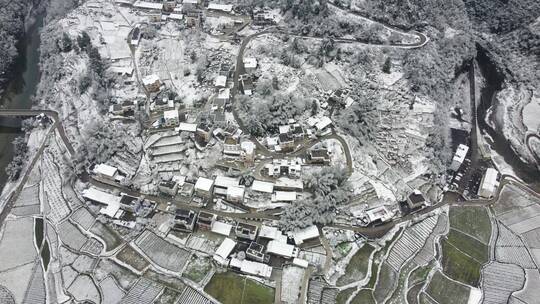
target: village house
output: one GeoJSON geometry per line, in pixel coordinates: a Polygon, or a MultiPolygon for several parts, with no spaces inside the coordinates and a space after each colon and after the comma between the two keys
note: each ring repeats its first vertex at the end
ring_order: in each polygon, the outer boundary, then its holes
{"type": "Polygon", "coordinates": [[[213,3],[209,3],[208,7],[206,8],[210,11],[222,12],[227,13],[231,13],[233,8],[233,5],[229,4],[223,4],[215,3],[211,2],[213,3]]]}
{"type": "Polygon", "coordinates": [[[179,123],[179,114],[178,110],[168,110],[163,113],[164,125],[166,127],[173,127],[178,125],[179,123]]]}
{"type": "Polygon", "coordinates": [[[242,74],[239,78],[240,89],[244,95],[251,96],[253,93],[254,86],[253,81],[251,76],[246,74],[242,74]]]}
{"type": "Polygon", "coordinates": [[[182,9],[183,13],[186,13],[195,11],[199,9],[201,4],[201,0],[183,0],[182,3],[182,9]]]}
{"type": "Polygon", "coordinates": [[[254,241],[256,239],[258,228],[257,226],[245,223],[242,223],[238,222],[235,228],[235,235],[239,238],[246,239],[254,241]]]}
{"type": "Polygon", "coordinates": [[[457,172],[458,171],[465,160],[468,152],[469,151],[469,147],[465,145],[461,144],[460,144],[457,149],[453,158],[450,166],[449,169],[455,172],[457,172]]]}
{"type": "Polygon", "coordinates": [[[280,177],[275,183],[274,186],[274,190],[277,191],[295,191],[302,192],[304,188],[303,187],[303,181],[298,179],[292,179],[284,177],[280,177]]]}
{"type": "Polygon", "coordinates": [[[144,87],[150,92],[156,92],[160,90],[161,82],[158,76],[154,74],[152,74],[144,77],[142,80],[144,87]]]}
{"type": "Polygon", "coordinates": [[[163,181],[159,183],[158,186],[159,191],[165,194],[169,195],[173,197],[177,194],[179,186],[178,183],[177,183],[173,181],[163,181]]]}
{"type": "Polygon", "coordinates": [[[110,166],[106,164],[99,164],[95,165],[92,171],[95,177],[99,179],[100,181],[105,182],[114,182],[114,183],[122,181],[124,178],[116,167],[110,166]]]}
{"type": "Polygon", "coordinates": [[[240,155],[242,151],[242,147],[241,147],[239,138],[237,137],[230,136],[226,136],[223,145],[223,153],[228,156],[238,156],[240,155]]]}
{"type": "Polygon", "coordinates": [[[176,2],[178,1],[174,0],[164,0],[163,3],[163,11],[169,12],[173,12],[176,7],[177,3],[176,2]]]}
{"type": "Polygon", "coordinates": [[[269,258],[265,253],[264,246],[255,242],[251,242],[249,246],[246,251],[246,257],[251,260],[263,263],[268,262],[269,258]]]}
{"type": "Polygon", "coordinates": [[[193,196],[195,187],[194,184],[185,182],[180,188],[178,194],[183,197],[189,198],[193,196]]]}
{"type": "Polygon", "coordinates": [[[226,198],[228,189],[232,187],[239,187],[239,179],[231,177],[223,176],[218,176],[215,178],[214,185],[214,190],[213,190],[215,195],[219,195],[226,198]]]}
{"type": "Polygon", "coordinates": [[[331,160],[329,151],[325,148],[314,148],[309,151],[307,159],[307,163],[314,164],[329,165],[331,160]]]}
{"type": "Polygon", "coordinates": [[[122,194],[120,201],[120,205],[121,209],[128,211],[132,213],[136,213],[137,209],[140,205],[140,201],[141,201],[138,197],[134,197],[126,194],[122,194]]]}
{"type": "Polygon", "coordinates": [[[413,210],[420,208],[426,205],[428,203],[427,202],[422,192],[417,189],[415,189],[407,198],[407,204],[410,209],[413,210]]]}
{"type": "Polygon", "coordinates": [[[392,219],[394,215],[385,205],[377,207],[371,209],[365,210],[359,215],[359,219],[361,220],[363,225],[368,225],[376,223],[384,223],[392,219]]]}
{"type": "Polygon", "coordinates": [[[258,64],[256,58],[248,57],[243,59],[244,66],[246,73],[251,73],[255,71],[257,67],[258,64]]]}
{"type": "Polygon", "coordinates": [[[478,192],[478,196],[484,198],[492,198],[495,193],[495,191],[499,184],[498,179],[499,174],[498,171],[492,168],[488,168],[482,178],[478,192]]]}
{"type": "Polygon", "coordinates": [[[199,195],[205,197],[210,197],[212,194],[214,184],[214,180],[202,177],[199,177],[195,185],[195,192],[199,195]]]}
{"type": "Polygon", "coordinates": [[[308,241],[316,239],[320,236],[318,228],[314,225],[305,228],[296,230],[292,232],[289,232],[289,236],[293,239],[296,245],[298,246],[308,241]]]}
{"type": "Polygon", "coordinates": [[[174,108],[174,100],[171,100],[167,98],[160,98],[156,100],[153,105],[153,110],[156,111],[164,111],[169,110],[174,108]]]}
{"type": "Polygon", "coordinates": [[[215,80],[215,87],[220,88],[225,88],[227,84],[227,76],[219,75],[218,75],[215,80]]]}
{"type": "Polygon", "coordinates": [[[301,173],[301,168],[302,164],[300,159],[290,159],[292,160],[284,159],[275,159],[272,163],[264,165],[267,172],[270,177],[277,177],[286,176],[292,178],[296,178],[300,177],[301,173]]]}
{"type": "Polygon", "coordinates": [[[233,270],[238,271],[250,275],[262,277],[267,279],[271,277],[272,272],[273,268],[270,266],[263,263],[256,262],[247,260],[248,259],[241,260],[237,258],[231,258],[229,265],[233,270]]]}
{"type": "Polygon", "coordinates": [[[284,258],[289,259],[298,257],[298,252],[299,254],[298,248],[285,242],[278,241],[274,240],[272,240],[267,244],[267,248],[266,253],[274,255],[283,257],[284,258]]]}
{"type": "Polygon", "coordinates": [[[199,10],[193,10],[185,13],[186,26],[189,27],[193,27],[200,28],[203,22],[203,12],[199,10]]]}
{"type": "Polygon", "coordinates": [[[229,102],[230,96],[230,89],[228,88],[224,88],[219,90],[217,98],[217,101],[224,103],[222,104],[226,104],[229,102]]]}
{"type": "Polygon", "coordinates": [[[209,213],[202,211],[200,211],[197,218],[197,225],[199,229],[204,230],[211,230],[217,216],[214,214],[209,213]]]}
{"type": "Polygon", "coordinates": [[[110,218],[120,218],[124,212],[120,208],[120,201],[121,197],[117,196],[95,188],[91,187],[92,188],[85,189],[82,194],[83,198],[98,204],[106,206],[100,209],[100,213],[110,218]]]}
{"type": "Polygon", "coordinates": [[[273,193],[272,197],[272,201],[273,203],[282,202],[289,203],[293,202],[297,200],[297,196],[296,192],[281,191],[277,191],[273,193]]]}
{"type": "Polygon", "coordinates": [[[244,165],[249,166],[254,164],[255,160],[255,154],[256,146],[253,142],[249,141],[243,141],[241,144],[241,150],[242,148],[241,155],[240,154],[241,159],[244,163],[244,165]]]}
{"type": "Polygon", "coordinates": [[[216,251],[213,256],[213,259],[219,264],[223,266],[227,266],[228,262],[228,258],[236,246],[236,242],[233,240],[229,238],[225,238],[216,251]]]}
{"type": "Polygon", "coordinates": [[[232,203],[243,203],[244,201],[244,196],[245,190],[243,186],[239,186],[241,187],[230,187],[227,189],[226,196],[227,201],[231,202],[232,203]]]}
{"type": "Polygon", "coordinates": [[[183,209],[176,209],[173,223],[174,223],[173,227],[172,228],[173,230],[184,231],[192,232],[194,229],[195,224],[196,220],[196,215],[194,211],[183,209]]]}
{"type": "Polygon", "coordinates": [[[235,66],[228,63],[221,63],[220,66],[219,75],[224,76],[228,78],[232,77],[233,74],[235,69],[235,66]]]}
{"type": "Polygon", "coordinates": [[[218,221],[214,221],[213,225],[212,223],[211,231],[214,233],[228,237],[232,231],[233,225],[218,221]]]}
{"type": "Polygon", "coordinates": [[[212,129],[209,124],[205,123],[201,123],[197,125],[196,134],[198,138],[205,142],[209,142],[212,136],[212,129]]]}
{"type": "Polygon", "coordinates": [[[295,146],[294,138],[292,137],[287,133],[284,133],[279,135],[279,150],[282,151],[290,151],[294,150],[295,146]]]}

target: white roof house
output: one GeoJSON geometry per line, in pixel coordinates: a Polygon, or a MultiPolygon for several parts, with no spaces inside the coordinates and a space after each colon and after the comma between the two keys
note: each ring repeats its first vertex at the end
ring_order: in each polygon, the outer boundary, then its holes
{"type": "Polygon", "coordinates": [[[468,146],[461,144],[460,144],[457,149],[453,158],[452,163],[450,167],[451,170],[456,171],[460,168],[461,165],[464,161],[468,152],[469,148],[468,146]]]}
{"type": "Polygon", "coordinates": [[[183,20],[184,15],[182,14],[175,13],[171,13],[168,17],[168,19],[177,20],[183,20]]]}
{"type": "Polygon", "coordinates": [[[497,179],[498,177],[498,171],[492,168],[488,168],[485,173],[481,181],[480,187],[478,191],[478,195],[485,198],[489,198],[493,196],[498,185],[497,179]]]}
{"type": "Polygon", "coordinates": [[[276,227],[271,226],[261,225],[261,227],[259,231],[259,237],[273,240],[278,239],[281,234],[282,236],[282,232],[276,227]]]}
{"type": "Polygon", "coordinates": [[[270,182],[267,182],[255,180],[253,182],[251,187],[253,191],[261,192],[266,193],[272,193],[274,188],[274,184],[270,182]]]}
{"type": "Polygon", "coordinates": [[[139,9],[154,10],[162,10],[163,8],[163,3],[159,2],[159,3],[154,2],[140,1],[136,1],[133,5],[134,7],[139,9]]]}
{"type": "Polygon", "coordinates": [[[211,231],[218,234],[226,236],[229,236],[231,232],[233,226],[229,224],[217,221],[214,221],[211,228],[211,231]]]}
{"type": "Polygon", "coordinates": [[[244,67],[247,69],[255,69],[257,66],[257,62],[256,58],[250,57],[246,57],[248,58],[244,58],[243,63],[244,61],[244,67]]]}
{"type": "Polygon", "coordinates": [[[226,76],[220,75],[216,77],[215,82],[215,86],[218,87],[224,87],[226,86],[227,78],[226,76]]]}
{"type": "Polygon", "coordinates": [[[100,204],[107,205],[99,211],[100,213],[113,218],[117,218],[121,214],[120,207],[120,201],[121,197],[100,190],[95,188],[90,188],[83,190],[82,194],[84,198],[100,204]]]}
{"type": "Polygon", "coordinates": [[[214,3],[211,3],[208,5],[208,9],[211,10],[221,11],[230,13],[232,11],[233,7],[233,5],[223,4],[214,3]]]}
{"type": "Polygon", "coordinates": [[[315,125],[315,126],[318,131],[320,131],[326,128],[332,124],[332,120],[329,117],[325,116],[324,115],[315,125]]]}
{"type": "Polygon", "coordinates": [[[268,253],[288,258],[298,257],[298,251],[296,247],[292,245],[286,243],[273,240],[267,244],[267,253],[268,253]]]}
{"type": "Polygon", "coordinates": [[[202,177],[199,177],[195,185],[195,190],[207,192],[210,192],[214,184],[214,180],[202,177]]]}
{"type": "Polygon", "coordinates": [[[234,187],[228,187],[227,190],[227,197],[237,198],[240,199],[244,197],[244,195],[245,189],[242,187],[232,186],[234,187]]]}
{"type": "Polygon", "coordinates": [[[296,192],[278,191],[276,191],[272,196],[272,202],[289,202],[296,201],[297,197],[297,196],[296,192]]]}
{"type": "Polygon", "coordinates": [[[159,76],[158,76],[155,74],[145,76],[142,80],[144,85],[147,86],[155,84],[155,83],[160,81],[159,76]]]}
{"type": "Polygon", "coordinates": [[[112,178],[116,178],[115,177],[118,172],[118,170],[116,167],[110,166],[106,164],[97,164],[93,169],[93,173],[96,174],[112,178]]]}
{"type": "Polygon", "coordinates": [[[294,258],[293,260],[293,264],[295,265],[303,268],[307,268],[309,266],[309,262],[306,260],[298,258],[294,258]]]}
{"type": "Polygon", "coordinates": [[[220,89],[217,98],[220,100],[228,100],[230,97],[230,89],[228,88],[224,88],[226,89],[220,89]]]}
{"type": "Polygon", "coordinates": [[[239,180],[235,178],[224,176],[216,176],[214,183],[214,186],[217,187],[223,188],[236,187],[239,185],[239,180]]]}
{"type": "Polygon", "coordinates": [[[230,266],[233,267],[239,268],[241,272],[248,274],[262,277],[266,278],[270,278],[272,271],[272,267],[265,264],[251,261],[247,260],[240,260],[233,257],[230,262],[230,266]]]}
{"type": "Polygon", "coordinates": [[[179,131],[192,132],[196,132],[197,128],[197,124],[189,123],[182,123],[184,122],[180,123],[178,129],[179,131]]]}
{"type": "Polygon", "coordinates": [[[220,245],[213,256],[213,259],[217,261],[219,263],[223,265],[227,264],[227,259],[228,257],[234,249],[235,245],[236,247],[236,242],[229,238],[225,238],[223,242],[220,245]]]}
{"type": "Polygon", "coordinates": [[[176,110],[167,110],[169,111],[165,111],[163,114],[165,120],[178,120],[179,118],[179,112],[176,110]]]}
{"type": "Polygon", "coordinates": [[[290,234],[294,240],[295,244],[299,245],[306,241],[312,239],[317,238],[319,237],[319,233],[318,228],[314,225],[308,227],[298,230],[297,230],[291,233],[290,234]]]}
{"type": "Polygon", "coordinates": [[[393,218],[393,213],[389,211],[387,207],[383,205],[383,206],[376,207],[365,211],[365,218],[368,223],[371,223],[380,220],[381,222],[385,222],[393,218]]]}

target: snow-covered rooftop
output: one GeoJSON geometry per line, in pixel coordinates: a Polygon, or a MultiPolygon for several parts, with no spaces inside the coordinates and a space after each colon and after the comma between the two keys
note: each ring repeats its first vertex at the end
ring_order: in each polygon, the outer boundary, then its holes
{"type": "Polygon", "coordinates": [[[243,273],[259,276],[266,278],[270,278],[272,271],[272,267],[262,263],[254,262],[246,260],[240,260],[232,257],[230,265],[234,267],[240,268],[240,271],[245,272],[243,273]]]}
{"type": "Polygon", "coordinates": [[[159,81],[159,76],[155,75],[156,74],[151,74],[146,76],[142,79],[143,83],[145,86],[154,84],[155,83],[159,81]]]}
{"type": "Polygon", "coordinates": [[[214,184],[214,180],[202,177],[199,177],[195,185],[195,190],[198,190],[208,192],[212,189],[212,187],[214,184]]]}
{"type": "Polygon", "coordinates": [[[244,60],[243,60],[245,68],[248,69],[250,68],[253,69],[257,67],[257,60],[256,58],[248,57],[249,58],[244,58],[244,60]]]}
{"type": "Polygon", "coordinates": [[[180,123],[178,129],[180,131],[192,132],[196,132],[197,128],[197,125],[192,123],[180,123]]]}
{"type": "Polygon", "coordinates": [[[233,250],[236,245],[236,242],[229,238],[225,238],[224,240],[218,248],[215,253],[213,257],[217,262],[221,264],[225,264],[225,262],[228,257],[233,250]]]}
{"type": "Polygon", "coordinates": [[[171,120],[178,119],[179,117],[179,112],[176,110],[167,110],[169,111],[165,111],[163,114],[165,120],[171,120]]]}
{"type": "Polygon", "coordinates": [[[211,10],[217,10],[225,12],[231,12],[233,8],[233,5],[223,4],[211,3],[208,5],[208,9],[211,10]]]}
{"type": "Polygon", "coordinates": [[[253,191],[256,191],[266,193],[272,193],[274,188],[274,184],[270,182],[267,182],[255,180],[253,182],[251,187],[253,191]]]}
{"type": "Polygon", "coordinates": [[[313,225],[299,230],[297,230],[291,233],[292,237],[294,240],[296,245],[301,245],[304,241],[319,237],[319,233],[318,228],[314,225],[313,225]]]}
{"type": "Polygon", "coordinates": [[[217,221],[214,221],[212,225],[211,231],[218,234],[226,236],[229,236],[232,229],[232,225],[225,223],[217,221]]]}
{"type": "Polygon", "coordinates": [[[280,191],[276,191],[272,196],[272,201],[275,202],[291,202],[296,200],[297,199],[297,195],[296,192],[280,191]]]}
{"type": "Polygon", "coordinates": [[[303,268],[307,268],[309,266],[309,262],[306,260],[298,258],[294,258],[293,260],[293,264],[295,265],[303,268]]]}
{"type": "Polygon", "coordinates": [[[228,88],[224,88],[226,89],[221,89],[219,90],[218,99],[229,99],[230,95],[230,89],[228,88]]]}
{"type": "Polygon", "coordinates": [[[235,186],[231,187],[228,187],[227,190],[227,197],[235,197],[242,198],[244,195],[244,191],[246,190],[242,187],[235,186]]]}
{"type": "Polygon", "coordinates": [[[267,248],[267,252],[271,254],[278,255],[286,258],[290,258],[295,257],[298,255],[298,251],[296,250],[295,246],[282,242],[281,242],[273,240],[268,243],[267,248]]]}
{"type": "Polygon", "coordinates": [[[99,174],[104,176],[108,176],[109,177],[114,178],[118,171],[118,170],[116,167],[110,166],[106,164],[99,164],[94,167],[93,171],[95,174],[99,174]]]}
{"type": "Polygon", "coordinates": [[[159,2],[153,2],[141,1],[137,1],[132,5],[136,8],[140,9],[157,10],[162,10],[163,8],[163,3],[159,2]]]}
{"type": "Polygon", "coordinates": [[[319,131],[324,129],[330,125],[332,124],[332,120],[329,117],[325,116],[324,116],[315,124],[315,126],[319,131]]]}
{"type": "Polygon", "coordinates": [[[120,197],[98,189],[91,187],[92,188],[85,189],[82,194],[84,198],[99,203],[107,205],[117,203],[121,202],[120,201],[120,197]]]}
{"type": "Polygon", "coordinates": [[[215,82],[215,86],[220,87],[224,87],[226,86],[227,78],[226,76],[220,75],[216,77],[215,82]]]}
{"type": "Polygon", "coordinates": [[[220,187],[225,188],[234,187],[239,185],[239,180],[235,178],[224,176],[217,176],[215,179],[214,184],[216,187],[220,187]]]}

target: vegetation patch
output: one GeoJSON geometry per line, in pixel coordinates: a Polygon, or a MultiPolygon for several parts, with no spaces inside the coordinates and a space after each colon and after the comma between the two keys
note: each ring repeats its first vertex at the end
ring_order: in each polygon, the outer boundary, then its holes
{"type": "Polygon", "coordinates": [[[253,303],[260,304],[270,304],[274,303],[274,290],[255,281],[239,275],[229,272],[223,273],[215,274],[203,290],[219,301],[224,304],[249,304],[253,303]]]}
{"type": "Polygon", "coordinates": [[[450,207],[449,218],[451,227],[465,233],[473,236],[485,244],[488,244],[491,234],[491,222],[487,210],[483,207],[450,207]]]}
{"type": "Polygon", "coordinates": [[[361,289],[351,301],[350,304],[376,304],[375,300],[373,296],[372,290],[368,289],[361,289]]]}
{"type": "Polygon", "coordinates": [[[425,281],[426,280],[429,273],[432,268],[432,267],[431,263],[430,265],[418,267],[413,271],[411,273],[408,280],[408,285],[411,286],[425,281]]]}
{"type": "Polygon", "coordinates": [[[121,245],[123,241],[122,240],[121,238],[117,233],[107,226],[99,222],[95,222],[90,231],[94,234],[100,238],[105,242],[107,251],[110,251],[117,247],[121,245]]]}
{"type": "Polygon", "coordinates": [[[129,245],[125,247],[117,254],[117,258],[124,263],[129,265],[139,271],[143,271],[149,264],[149,262],[141,255],[130,246],[129,245]]]}
{"type": "Polygon", "coordinates": [[[481,264],[477,261],[460,251],[454,246],[446,240],[442,240],[443,253],[442,260],[442,264],[445,274],[451,278],[460,282],[473,286],[478,286],[480,275],[481,264]]]}
{"type": "Polygon", "coordinates": [[[451,229],[447,237],[447,239],[452,245],[482,264],[488,261],[489,256],[488,247],[484,244],[477,240],[465,234],[453,229],[451,229]]]}
{"type": "Polygon", "coordinates": [[[470,288],[461,284],[455,282],[447,278],[440,272],[436,272],[432,278],[430,283],[426,291],[430,296],[440,304],[461,304],[459,303],[467,304],[468,302],[470,292],[470,288]]]}
{"type": "Polygon", "coordinates": [[[207,258],[201,258],[193,256],[188,264],[188,265],[182,275],[184,277],[196,283],[200,283],[208,274],[212,268],[211,261],[207,258]]]}
{"type": "Polygon", "coordinates": [[[339,292],[336,298],[336,303],[339,304],[343,304],[347,303],[347,301],[352,295],[356,289],[357,288],[350,288],[339,292]]]}
{"type": "Polygon", "coordinates": [[[374,247],[370,245],[366,244],[356,252],[351,259],[347,265],[345,270],[345,274],[340,277],[337,281],[337,285],[340,286],[346,285],[363,279],[367,274],[369,262],[369,258],[373,251],[374,247]]]}

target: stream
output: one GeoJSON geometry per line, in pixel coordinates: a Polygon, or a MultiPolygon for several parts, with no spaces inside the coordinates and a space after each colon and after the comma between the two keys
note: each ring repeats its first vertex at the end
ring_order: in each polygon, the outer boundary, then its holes
{"type": "MultiPolygon", "coordinates": [[[[17,45],[19,55],[11,72],[12,77],[11,81],[7,84],[5,92],[0,97],[0,107],[6,109],[29,109],[32,105],[32,97],[35,93],[40,79],[39,62],[40,30],[43,25],[44,14],[39,14],[35,19],[33,24],[27,28],[26,32],[17,45]]],[[[13,149],[12,142],[16,137],[25,135],[20,128],[16,128],[0,124],[0,188],[3,189],[7,180],[7,176],[4,169],[11,161],[13,157],[13,149]]]]}

